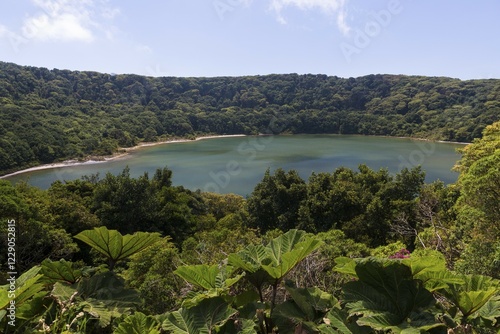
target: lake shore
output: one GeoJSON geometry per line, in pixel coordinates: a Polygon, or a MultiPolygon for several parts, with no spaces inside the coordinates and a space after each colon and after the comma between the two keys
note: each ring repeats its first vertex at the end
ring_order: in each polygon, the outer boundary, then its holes
{"type": "Polygon", "coordinates": [[[234,135],[218,135],[197,137],[196,139],[175,139],[164,141],[139,143],[138,145],[126,148],[120,148],[118,152],[109,156],[90,156],[82,160],[76,159],[67,160],[62,162],[40,165],[24,169],[1,176],[0,179],[21,174],[40,170],[60,168],[82,165],[86,165],[103,163],[127,157],[130,152],[143,148],[160,145],[176,143],[191,142],[208,139],[232,137],[242,137],[247,135],[241,134],[234,135]]]}
{"type": "MultiPolygon", "coordinates": [[[[41,165],[24,169],[1,176],[0,179],[6,178],[21,174],[40,170],[60,168],[82,165],[98,164],[125,158],[132,152],[142,148],[168,144],[177,143],[192,142],[202,140],[218,138],[243,137],[248,135],[242,134],[236,134],[234,135],[219,135],[203,136],[192,139],[181,138],[155,142],[144,142],[132,147],[124,148],[119,148],[119,152],[109,156],[92,156],[82,159],[72,159],[61,162],[41,165]]],[[[441,143],[460,144],[466,145],[470,143],[435,140],[422,138],[406,137],[380,136],[375,137],[406,139],[418,141],[435,142],[441,143]]],[[[351,136],[366,136],[368,135],[354,134],[351,136]]]]}

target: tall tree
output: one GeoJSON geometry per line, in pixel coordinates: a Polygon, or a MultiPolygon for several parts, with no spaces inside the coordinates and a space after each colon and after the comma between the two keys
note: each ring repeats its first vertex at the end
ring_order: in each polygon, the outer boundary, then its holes
{"type": "Polygon", "coordinates": [[[293,228],[297,226],[299,214],[299,210],[301,203],[307,196],[307,188],[304,180],[298,175],[297,171],[293,170],[286,172],[279,167],[272,176],[269,169],[265,173],[263,180],[257,185],[248,200],[248,209],[250,216],[252,226],[258,227],[261,231],[265,231],[277,228],[285,231],[293,228]]]}

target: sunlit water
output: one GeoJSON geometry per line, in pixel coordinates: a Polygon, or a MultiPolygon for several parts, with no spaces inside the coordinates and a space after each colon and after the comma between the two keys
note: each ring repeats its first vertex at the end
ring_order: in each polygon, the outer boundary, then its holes
{"type": "Polygon", "coordinates": [[[376,170],[384,167],[394,174],[405,167],[421,165],[426,172],[426,181],[431,182],[438,179],[446,183],[454,183],[459,175],[450,170],[460,156],[455,150],[463,145],[448,143],[438,143],[396,138],[335,135],[292,135],[288,136],[260,136],[215,138],[190,142],[172,143],[142,148],[132,152],[124,158],[102,163],[81,165],[30,172],[9,177],[10,181],[28,180],[29,184],[46,189],[56,180],[72,180],[87,175],[98,173],[102,177],[108,172],[117,174],[129,165],[131,176],[136,177],[147,171],[151,177],[157,169],[166,166],[173,171],[173,185],[180,185],[193,190],[199,189],[207,191],[248,195],[262,178],[267,168],[273,170],[280,167],[286,170],[295,169],[306,180],[312,172],[331,172],[342,165],[356,170],[359,164],[365,164],[376,170]]]}

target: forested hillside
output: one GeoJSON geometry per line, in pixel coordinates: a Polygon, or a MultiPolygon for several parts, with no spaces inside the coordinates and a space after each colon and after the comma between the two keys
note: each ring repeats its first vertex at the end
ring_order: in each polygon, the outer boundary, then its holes
{"type": "Polygon", "coordinates": [[[203,78],[148,77],[135,75],[119,75],[28,67],[0,62],[0,174],[30,166],[72,158],[83,158],[89,155],[105,155],[113,153],[120,147],[130,147],[141,141],[154,141],[174,137],[192,137],[203,134],[313,133],[329,133],[404,136],[467,142],[479,137],[485,126],[500,119],[500,80],[476,80],[464,81],[449,78],[387,75],[372,75],[349,79],[320,75],[279,75],[203,78]]]}

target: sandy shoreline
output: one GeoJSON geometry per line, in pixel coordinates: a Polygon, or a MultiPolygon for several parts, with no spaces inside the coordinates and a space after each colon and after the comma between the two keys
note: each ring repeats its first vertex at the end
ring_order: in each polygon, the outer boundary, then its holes
{"type": "MultiPolygon", "coordinates": [[[[77,159],[68,160],[58,163],[46,164],[25,169],[1,176],[0,179],[7,178],[11,176],[17,175],[34,171],[49,169],[69,167],[81,165],[98,164],[127,157],[131,151],[135,151],[142,148],[174,143],[192,142],[201,140],[218,138],[235,137],[242,137],[248,135],[240,134],[236,134],[234,135],[217,135],[197,137],[196,139],[175,139],[157,142],[145,142],[129,148],[120,148],[118,153],[111,156],[91,156],[84,160],[75,160],[77,159]]],[[[376,136],[379,137],[405,139],[409,139],[417,141],[426,141],[442,143],[461,144],[466,145],[470,143],[467,143],[425,139],[426,138],[399,137],[387,136],[376,136]]]]}
{"type": "Polygon", "coordinates": [[[69,167],[81,165],[97,164],[119,159],[128,156],[128,152],[137,150],[142,148],[166,144],[188,142],[190,142],[208,139],[232,137],[241,137],[247,135],[241,134],[234,135],[219,135],[198,137],[194,140],[186,139],[175,139],[166,141],[141,143],[135,146],[127,148],[120,148],[119,150],[124,153],[117,153],[111,156],[93,156],[83,161],[74,159],[68,160],[58,163],[46,164],[25,169],[1,176],[0,179],[6,178],[12,176],[34,171],[49,169],[69,167]]]}

